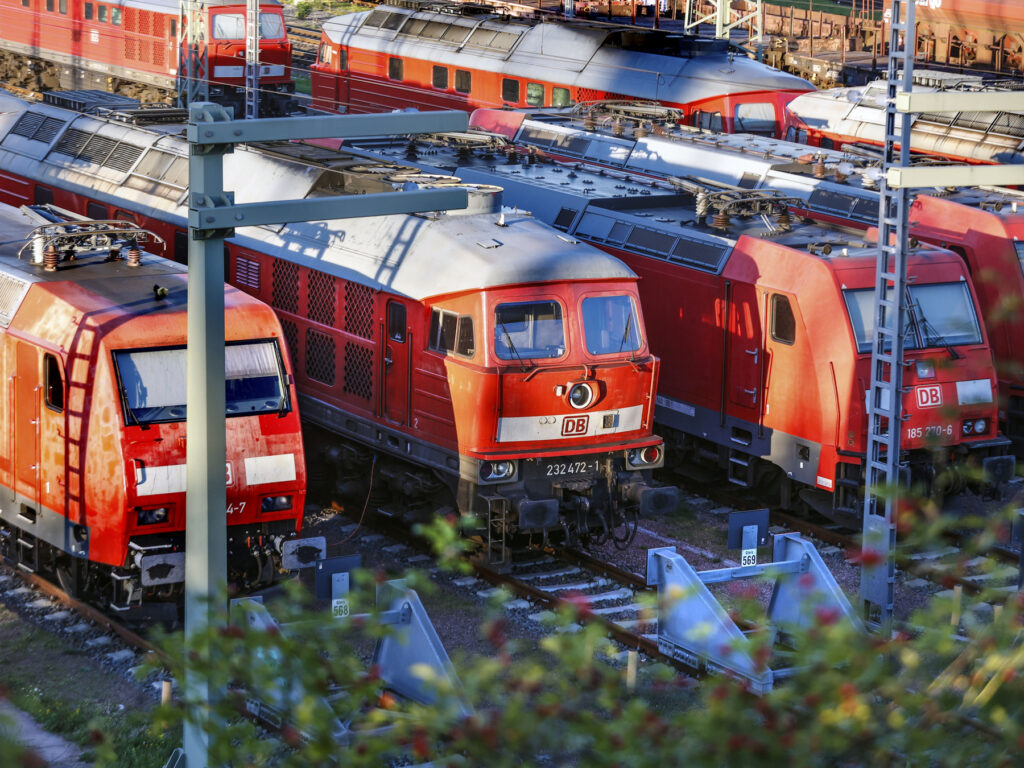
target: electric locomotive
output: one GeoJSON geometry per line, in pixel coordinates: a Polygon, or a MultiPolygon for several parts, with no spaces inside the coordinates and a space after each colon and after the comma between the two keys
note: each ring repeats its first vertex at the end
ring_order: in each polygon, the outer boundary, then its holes
{"type": "MultiPolygon", "coordinates": [[[[784,506],[806,505],[842,523],[859,526],[867,430],[866,395],[870,380],[873,284],[877,247],[855,229],[794,222],[788,208],[800,202],[777,192],[736,188],[724,189],[678,178],[659,180],[582,164],[554,165],[517,152],[496,163],[493,149],[451,151],[427,140],[420,161],[478,183],[502,184],[508,199],[576,239],[587,241],[623,259],[640,277],[640,293],[648,318],[652,349],[663,359],[655,420],[673,454],[672,467],[691,471],[702,463],[723,470],[731,483],[773,491],[784,506]]],[[[910,290],[901,460],[914,483],[941,497],[964,488],[978,467],[993,483],[1008,480],[1016,464],[997,426],[996,376],[971,277],[961,259],[949,251],[916,247],[908,259],[910,290]]],[[[413,147],[404,140],[359,142],[383,154],[411,155],[413,147]]]]}
{"type": "MultiPolygon", "coordinates": [[[[660,116],[649,107],[640,112],[630,112],[627,105],[607,105],[578,112],[554,111],[527,114],[502,110],[479,110],[470,117],[470,129],[491,132],[514,143],[520,152],[531,152],[566,163],[585,163],[619,173],[634,173],[659,179],[696,178],[721,188],[775,190],[789,196],[791,212],[831,224],[867,229],[878,225],[878,165],[868,158],[823,148],[810,153],[804,145],[753,135],[718,136],[675,125],[672,111],[660,116]]],[[[910,225],[914,237],[960,254],[971,273],[995,360],[999,385],[1000,429],[1012,442],[1015,456],[1024,457],[1024,274],[1020,241],[1024,236],[1024,193],[1010,189],[941,188],[918,194],[911,208],[910,225]]],[[[484,134],[472,138],[484,142],[484,134]]]]}
{"type": "MultiPolygon", "coordinates": [[[[0,308],[0,365],[9,389],[0,410],[0,542],[4,556],[25,570],[52,572],[68,591],[120,611],[179,600],[184,586],[186,325],[187,274],[179,264],[139,251],[148,233],[125,222],[83,222],[35,228],[6,204],[0,214],[0,277],[3,299],[0,308]]],[[[323,554],[323,539],[300,539],[306,478],[301,431],[281,328],[270,307],[235,289],[226,289],[226,380],[228,578],[238,589],[270,585],[281,569],[323,554]]]]}
{"type": "MultiPolygon", "coordinates": [[[[100,89],[148,102],[172,102],[186,71],[181,13],[178,0],[124,0],[117,2],[87,0],[0,0],[0,13],[5,21],[0,27],[0,80],[31,90],[100,89]]],[[[246,4],[231,0],[207,0],[203,5],[201,45],[206,49],[209,100],[234,108],[236,116],[245,113],[246,4]]],[[[261,115],[283,115],[292,109],[294,88],[291,72],[291,44],[287,38],[281,7],[275,0],[261,0],[259,10],[261,115]]]]}
{"type": "MultiPolygon", "coordinates": [[[[313,426],[314,453],[325,458],[338,489],[379,510],[429,514],[443,505],[477,516],[494,558],[503,560],[517,534],[628,542],[635,530],[635,515],[674,508],[676,489],[652,484],[649,473],[664,462],[662,442],[651,430],[659,362],[648,349],[634,274],[620,261],[521,214],[502,210],[500,188],[473,186],[468,210],[241,228],[228,243],[229,283],[270,303],[279,315],[293,362],[303,417],[313,426]]],[[[0,171],[12,181],[3,197],[9,202],[51,197],[63,207],[83,212],[116,209],[174,242],[177,256],[185,257],[187,145],[172,126],[141,127],[0,96],[0,171]],[[116,142],[104,159],[88,152],[91,142],[116,142]],[[130,165],[110,161],[133,153],[130,165]]],[[[239,202],[380,191],[445,182],[417,174],[417,169],[323,146],[276,142],[240,147],[225,158],[225,177],[262,180],[235,192],[239,202]]]]}
{"type": "MultiPolygon", "coordinates": [[[[880,148],[884,144],[886,85],[885,81],[876,81],[859,88],[836,88],[799,96],[786,105],[785,136],[788,140],[824,148],[841,148],[846,145],[880,148]]],[[[1023,163],[1024,159],[1020,144],[1024,138],[1024,116],[1016,112],[990,112],[930,113],[911,115],[911,151],[964,163],[1023,163]]],[[[980,77],[915,70],[915,91],[931,92],[943,88],[963,88],[971,90],[999,90],[1000,84],[986,84],[980,77]]],[[[1020,88],[1018,82],[1009,87],[1020,88]]]]}
{"type": "Polygon", "coordinates": [[[718,131],[749,131],[775,135],[784,121],[784,105],[795,96],[815,88],[807,81],[768,67],[729,47],[728,41],[703,39],[626,25],[504,17],[479,4],[412,3],[412,7],[382,6],[374,10],[337,17],[324,23],[320,50],[311,75],[314,108],[328,111],[375,112],[406,108],[471,110],[478,107],[563,106],[602,99],[653,100],[680,108],[691,124],[718,131]]]}

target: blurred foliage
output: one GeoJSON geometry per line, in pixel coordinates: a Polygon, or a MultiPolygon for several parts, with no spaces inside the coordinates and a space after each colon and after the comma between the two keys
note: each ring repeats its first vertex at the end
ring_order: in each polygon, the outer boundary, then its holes
{"type": "MultiPolygon", "coordinates": [[[[374,766],[432,761],[435,766],[665,766],[973,766],[1017,766],[1024,741],[1024,646],[1020,645],[1023,599],[1014,591],[996,590],[955,606],[951,597],[937,596],[889,636],[860,635],[831,611],[818,611],[810,629],[792,633],[792,658],[800,661],[791,677],[760,698],[729,677],[711,677],[698,682],[662,664],[643,662],[635,679],[597,624],[575,625],[590,609],[583,597],[564,601],[549,633],[538,644],[512,638],[500,597],[491,602],[481,631],[494,653],[456,660],[460,687],[451,690],[437,680],[439,704],[428,706],[399,701],[369,662],[375,641],[392,630],[375,614],[373,594],[383,575],[359,573],[352,594],[353,612],[368,611],[370,618],[340,623],[310,610],[309,597],[296,586],[272,607],[287,631],[248,629],[221,616],[185,656],[178,638],[167,638],[171,675],[182,681],[186,669],[204,676],[219,695],[211,711],[183,696],[160,712],[160,729],[190,718],[207,728],[214,764],[228,766],[374,766]],[[280,721],[274,728],[247,717],[252,696],[273,704],[280,721]],[[351,727],[349,743],[339,743],[336,730],[339,721],[351,727]],[[457,705],[467,701],[469,715],[457,705]]],[[[943,534],[972,522],[984,523],[949,564],[960,567],[1007,535],[1010,513],[984,521],[950,520],[934,510],[907,507],[900,516],[901,552],[947,549],[943,534]]],[[[752,592],[736,591],[730,609],[754,622],[754,657],[764,664],[772,658],[762,607],[752,592]]],[[[462,546],[451,519],[422,527],[450,563],[462,546]]],[[[868,551],[859,556],[870,568],[884,566],[868,551]]]]}

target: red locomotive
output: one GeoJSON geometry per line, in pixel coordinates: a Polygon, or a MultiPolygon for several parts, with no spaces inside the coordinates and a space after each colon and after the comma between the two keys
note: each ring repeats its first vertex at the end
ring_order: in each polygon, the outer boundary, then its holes
{"type": "Polygon", "coordinates": [[[481,5],[423,3],[411,7],[383,6],[371,11],[340,16],[324,23],[320,51],[311,76],[314,107],[328,111],[373,112],[412,107],[424,110],[512,106],[557,107],[603,99],[650,100],[680,108],[687,122],[716,131],[745,131],[775,135],[783,123],[785,102],[813,88],[807,81],[766,66],[730,49],[728,42],[673,35],[662,31],[615,24],[502,17],[481,5]]]}
{"type": "MultiPolygon", "coordinates": [[[[185,71],[179,1],[175,0],[122,0],[113,3],[96,0],[0,0],[0,13],[5,21],[0,26],[0,79],[31,90],[94,89],[110,91],[148,102],[172,102],[185,71]]],[[[236,116],[245,110],[246,3],[235,0],[207,0],[203,5],[203,41],[208,58],[209,99],[234,108],[236,116]]],[[[284,115],[290,108],[294,86],[291,74],[291,44],[287,39],[280,4],[266,0],[260,3],[261,113],[284,115]]]]}
{"type": "MultiPolygon", "coordinates": [[[[844,145],[865,146],[879,151],[884,142],[886,86],[885,81],[876,81],[859,88],[838,88],[802,95],[786,104],[785,139],[817,147],[841,149],[844,145]]],[[[961,112],[912,115],[911,148],[913,152],[966,163],[1024,163],[1021,145],[1024,138],[1024,119],[1018,112],[961,112]]],[[[918,70],[914,74],[919,83],[913,90],[932,91],[942,87],[965,87],[974,90],[1000,88],[998,84],[985,85],[978,76],[966,76],[918,70]],[[934,85],[923,84],[922,79],[930,80],[934,85]]]]}
{"type": "MultiPolygon", "coordinates": [[[[470,127],[499,133],[523,149],[571,163],[582,162],[659,179],[700,178],[719,185],[779,191],[791,198],[794,213],[835,224],[865,229],[878,223],[877,167],[838,152],[820,150],[810,155],[804,145],[749,135],[711,135],[683,128],[665,129],[670,113],[655,130],[649,109],[639,120],[623,114],[624,106],[576,112],[531,114],[483,109],[471,115],[470,127]]],[[[995,359],[1000,395],[1000,427],[1019,457],[1024,456],[1024,309],[1024,274],[1020,239],[1024,239],[1024,193],[1014,190],[945,189],[932,195],[918,194],[909,220],[915,237],[959,253],[972,276],[995,359]]]]}
{"type": "MultiPolygon", "coordinates": [[[[867,428],[866,401],[870,372],[875,247],[853,230],[792,222],[788,209],[801,201],[777,193],[688,182],[681,179],[653,180],[628,171],[590,168],[583,163],[553,164],[517,154],[496,165],[491,146],[479,152],[464,145],[454,152],[431,141],[424,157],[438,170],[452,171],[465,180],[504,185],[507,199],[574,237],[595,244],[622,259],[640,276],[640,292],[650,323],[651,347],[663,359],[655,419],[668,445],[677,449],[671,466],[686,470],[705,462],[719,466],[735,484],[777,490],[783,504],[805,503],[838,521],[858,525],[867,428]]],[[[947,251],[917,248],[909,258],[911,312],[908,320],[902,448],[904,462],[913,480],[941,496],[961,486],[964,465],[982,466],[993,480],[1008,480],[1015,462],[997,428],[996,376],[970,275],[961,259],[947,251]]],[[[382,153],[409,156],[411,147],[404,141],[364,143],[382,153]]],[[[589,136],[576,136],[576,148],[588,144],[589,136]]],[[[621,161],[629,154],[612,151],[621,161]]]]}
{"type": "MultiPolygon", "coordinates": [[[[629,540],[633,515],[675,505],[675,490],[650,484],[650,470],[663,464],[662,440],[651,432],[658,363],[647,347],[634,274],[616,259],[553,231],[531,218],[500,210],[500,189],[475,189],[470,211],[242,228],[228,244],[230,283],[270,302],[280,317],[292,357],[303,417],[314,425],[315,453],[331,462],[337,486],[377,506],[429,513],[446,504],[485,520],[496,557],[502,557],[514,533],[555,533],[575,538],[629,540]]],[[[9,180],[6,202],[52,197],[63,207],[79,211],[113,207],[178,244],[175,252],[184,257],[186,145],[175,126],[138,127],[0,96],[0,170],[9,180]],[[111,156],[138,151],[135,161],[112,174],[109,161],[79,161],[81,145],[115,136],[120,144],[111,156]]],[[[261,178],[265,183],[237,190],[238,202],[384,190],[427,182],[412,167],[383,164],[325,147],[284,142],[240,147],[225,159],[226,178],[261,178]]]]}
{"type": "MultiPolygon", "coordinates": [[[[140,252],[136,244],[145,233],[126,223],[85,223],[34,230],[12,209],[3,205],[0,270],[4,298],[0,316],[3,376],[10,384],[4,404],[0,445],[0,531],[3,554],[25,570],[54,572],[68,590],[120,610],[179,597],[184,584],[186,272],[179,264],[140,252]],[[120,246],[115,238],[128,240],[127,259],[115,257],[120,246]]],[[[226,290],[227,441],[227,499],[229,581],[241,587],[270,584],[298,547],[314,543],[296,538],[301,528],[305,491],[305,463],[296,400],[278,321],[267,306],[240,291],[226,290]]]]}

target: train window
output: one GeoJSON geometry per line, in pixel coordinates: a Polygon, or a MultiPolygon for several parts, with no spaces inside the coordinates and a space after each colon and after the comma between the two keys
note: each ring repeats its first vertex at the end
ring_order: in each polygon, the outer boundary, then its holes
{"type": "Polygon", "coordinates": [[[135,214],[120,209],[116,209],[114,214],[113,219],[118,221],[125,222],[133,226],[138,226],[138,222],[135,214]]]}
{"type": "Polygon", "coordinates": [[[432,84],[434,88],[445,90],[448,88],[449,72],[447,67],[439,66],[434,66],[432,70],[432,84]]]}
{"type": "Polygon", "coordinates": [[[572,102],[569,90],[567,88],[557,87],[552,87],[552,106],[557,107],[562,107],[571,106],[573,102],[572,102]]]}
{"type": "Polygon", "coordinates": [[[502,97],[503,101],[510,102],[515,104],[519,104],[520,94],[520,84],[518,80],[503,78],[502,83],[502,97]]]}
{"type": "Polygon", "coordinates": [[[834,149],[834,143],[833,139],[826,137],[822,137],[819,143],[820,147],[827,149],[834,149]]]}
{"type": "Polygon", "coordinates": [[[458,317],[455,313],[435,308],[432,313],[428,348],[444,353],[454,350],[457,336],[457,327],[458,317]]]}
{"type": "Polygon", "coordinates": [[[214,15],[213,20],[213,28],[212,35],[213,39],[228,40],[245,38],[245,27],[243,14],[237,13],[219,13],[214,15]]]}
{"type": "Polygon", "coordinates": [[[103,23],[107,22],[108,18],[108,7],[104,5],[97,5],[97,20],[103,23]]]}
{"type": "Polygon", "coordinates": [[[403,79],[404,69],[402,59],[395,57],[390,57],[388,63],[388,79],[401,81],[403,79]]]}
{"type": "Polygon", "coordinates": [[[774,136],[777,128],[774,105],[770,103],[761,102],[737,104],[734,109],[734,131],[748,133],[774,136]]]}
{"type": "Polygon", "coordinates": [[[796,130],[794,126],[788,126],[786,130],[785,140],[789,142],[795,142],[795,138],[796,130]]]}
{"type": "Polygon", "coordinates": [[[34,203],[38,205],[46,205],[54,203],[54,195],[52,189],[37,185],[34,190],[34,203]]]}
{"type": "Polygon", "coordinates": [[[333,50],[327,41],[321,43],[321,44],[318,56],[318,64],[325,65],[331,65],[333,50]]]}
{"type": "Polygon", "coordinates": [[[700,110],[696,110],[691,117],[691,124],[702,129],[718,132],[723,130],[722,118],[720,112],[707,112],[700,110]]]}
{"type": "MultiPolygon", "coordinates": [[[[143,350],[121,350],[112,352],[126,423],[141,426],[161,422],[183,422],[186,417],[186,347],[175,347],[143,350]]],[[[264,413],[287,413],[291,406],[285,381],[279,348],[275,340],[229,343],[225,346],[226,399],[226,415],[243,416],[264,413]]]]}
{"type": "Polygon", "coordinates": [[[46,0],[45,5],[46,11],[51,12],[54,10],[54,0],[46,0]]]}
{"type": "MultiPolygon", "coordinates": [[[[904,319],[905,334],[904,343],[905,349],[915,349],[981,343],[981,332],[967,284],[963,282],[919,284],[910,286],[908,292],[913,311],[908,311],[904,319]]],[[[859,352],[869,352],[874,334],[874,292],[872,288],[843,291],[859,352]]]]}
{"type": "Polygon", "coordinates": [[[537,301],[501,304],[495,308],[494,348],[496,357],[503,360],[520,360],[538,358],[561,358],[566,350],[561,307],[557,301],[537,301]]]}
{"type": "Polygon", "coordinates": [[[473,318],[468,315],[463,315],[458,318],[457,340],[455,350],[456,354],[471,358],[475,353],[475,343],[473,323],[473,318]]]}
{"type": "Polygon", "coordinates": [[[171,40],[177,40],[177,19],[169,19],[169,35],[171,40]]]}
{"type": "Polygon", "coordinates": [[[544,86],[538,83],[528,82],[526,89],[526,103],[531,106],[544,106],[544,86]]]}
{"type": "Polygon", "coordinates": [[[30,0],[21,0],[21,5],[24,7],[30,7],[30,0]]]}
{"type": "Polygon", "coordinates": [[[111,23],[120,27],[122,18],[121,9],[117,7],[113,7],[111,10],[111,23]]]}
{"type": "Polygon", "coordinates": [[[390,301],[387,306],[388,308],[388,337],[395,342],[404,343],[406,339],[407,326],[406,319],[406,309],[404,305],[394,301],[390,301]]]}
{"type": "Polygon", "coordinates": [[[471,72],[464,70],[455,69],[455,90],[460,93],[467,94],[471,92],[472,78],[471,72]]]}
{"type": "Polygon", "coordinates": [[[1014,241],[1014,245],[1018,258],[1021,268],[1023,274],[1024,272],[1024,242],[1014,241]]]}
{"type": "Polygon", "coordinates": [[[59,0],[58,5],[58,9],[59,13],[63,14],[67,14],[68,8],[67,4],[67,0],[59,0]]]}
{"type": "Polygon", "coordinates": [[[582,314],[585,340],[588,353],[595,355],[617,354],[636,351],[641,347],[638,321],[633,301],[630,296],[620,295],[616,296],[597,296],[584,298],[582,304],[582,314]]]}
{"type": "Polygon", "coordinates": [[[92,20],[94,17],[94,8],[93,3],[87,1],[84,5],[84,20],[92,20]]]}
{"type": "Polygon", "coordinates": [[[802,144],[807,144],[808,140],[807,131],[803,129],[799,129],[796,131],[795,142],[802,144]]]}
{"type": "Polygon", "coordinates": [[[106,205],[95,202],[90,202],[87,204],[86,215],[89,219],[98,220],[107,220],[108,212],[106,205]]]}
{"type": "Polygon", "coordinates": [[[786,344],[793,344],[795,340],[796,330],[795,318],[788,297],[778,294],[773,294],[771,298],[771,335],[774,340],[786,344]]]}
{"type": "Polygon", "coordinates": [[[64,410],[64,386],[59,363],[55,355],[47,354],[44,357],[44,374],[45,402],[47,407],[59,413],[64,410]]]}
{"type": "Polygon", "coordinates": [[[279,13],[260,13],[260,35],[262,39],[273,40],[279,40],[285,37],[283,18],[279,13]]]}

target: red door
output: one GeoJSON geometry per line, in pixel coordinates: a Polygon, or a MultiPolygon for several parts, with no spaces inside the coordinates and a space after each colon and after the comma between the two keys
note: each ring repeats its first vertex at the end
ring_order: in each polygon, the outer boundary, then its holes
{"type": "Polygon", "coordinates": [[[762,396],[760,375],[763,355],[762,333],[759,308],[755,288],[749,284],[734,285],[728,320],[728,377],[726,382],[732,415],[752,423],[759,423],[760,405],[762,396]]]}
{"type": "Polygon", "coordinates": [[[39,408],[40,404],[39,377],[39,352],[34,346],[18,341],[17,348],[17,366],[14,387],[14,429],[15,487],[17,491],[32,499],[36,499],[38,491],[39,447],[39,408]]]}
{"type": "Polygon", "coordinates": [[[386,419],[397,425],[405,425],[408,415],[409,379],[411,369],[409,357],[410,353],[409,332],[407,321],[406,307],[398,301],[389,301],[387,305],[386,332],[383,339],[384,349],[384,397],[383,412],[386,419]]]}

